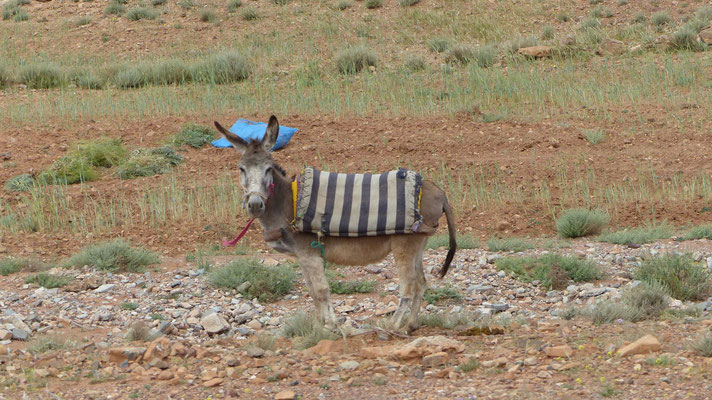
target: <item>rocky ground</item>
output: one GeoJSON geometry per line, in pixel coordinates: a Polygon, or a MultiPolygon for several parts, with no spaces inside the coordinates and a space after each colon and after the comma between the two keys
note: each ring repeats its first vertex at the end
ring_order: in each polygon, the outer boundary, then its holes
{"type": "MultiPolygon", "coordinates": [[[[366,328],[362,334],[324,342],[304,351],[279,335],[287,316],[313,306],[302,285],[277,303],[265,304],[210,286],[202,270],[182,260],[165,260],[158,268],[142,274],[112,274],[85,267],[71,284],[59,289],[45,289],[24,283],[25,273],[0,278],[0,372],[0,398],[112,398],[259,398],[290,399],[397,398],[422,399],[608,397],[635,398],[709,398],[712,361],[690,351],[686,341],[712,325],[707,302],[685,304],[672,298],[671,309],[684,310],[653,321],[596,325],[582,316],[564,320],[559,314],[571,306],[582,307],[595,301],[618,298],[627,287],[637,284],[629,273],[644,254],[674,251],[691,252],[696,259],[712,265],[712,245],[704,241],[664,242],[634,248],[577,240],[565,248],[527,250],[525,254],[541,254],[548,251],[584,256],[594,260],[607,273],[604,280],[547,291],[536,282],[524,283],[495,268],[494,260],[504,254],[472,249],[458,251],[452,272],[441,283],[430,277],[430,286],[451,285],[464,295],[460,301],[452,299],[425,306],[423,314],[463,315],[486,322],[482,329],[423,327],[409,337],[373,328],[396,307],[398,284],[392,259],[366,268],[344,267],[343,273],[351,277],[377,280],[375,293],[333,296],[337,311],[352,326],[366,328]]],[[[426,270],[435,269],[445,255],[443,250],[429,250],[426,256],[426,270]]],[[[264,253],[259,257],[270,266],[283,260],[264,253]]],[[[215,257],[217,265],[227,257],[215,257]]]]}

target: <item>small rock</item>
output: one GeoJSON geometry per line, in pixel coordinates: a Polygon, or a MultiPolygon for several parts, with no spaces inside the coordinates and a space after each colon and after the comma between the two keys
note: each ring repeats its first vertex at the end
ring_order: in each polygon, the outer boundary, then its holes
{"type": "Polygon", "coordinates": [[[340,353],[343,346],[339,341],[325,339],[320,341],[316,345],[309,349],[308,351],[322,356],[331,353],[340,353]]]}
{"type": "Polygon", "coordinates": [[[13,337],[12,332],[6,330],[0,329],[0,340],[9,340],[13,337]]]}
{"type": "Polygon", "coordinates": [[[535,58],[541,58],[550,57],[552,53],[552,48],[548,46],[540,45],[539,46],[535,46],[520,48],[517,52],[528,57],[535,58]]]}
{"type": "Polygon", "coordinates": [[[440,366],[446,364],[449,358],[448,353],[444,352],[439,352],[433,354],[427,355],[423,357],[422,364],[425,367],[435,367],[440,366]]]}
{"type": "Polygon", "coordinates": [[[600,44],[598,50],[597,48],[596,54],[601,55],[616,55],[621,54],[627,51],[627,46],[621,41],[610,38],[605,38],[600,44]]]}
{"type": "Polygon", "coordinates": [[[508,221],[504,220],[497,222],[497,230],[501,232],[510,230],[512,229],[512,225],[508,221]]]}
{"type": "Polygon", "coordinates": [[[365,266],[365,271],[372,274],[377,274],[381,273],[382,269],[382,268],[376,266],[370,265],[366,267],[365,266]]]}
{"type": "Polygon", "coordinates": [[[527,366],[533,366],[538,364],[538,359],[535,357],[531,357],[524,359],[523,364],[527,366]]]}
{"type": "Polygon", "coordinates": [[[16,328],[15,328],[11,330],[12,340],[19,340],[24,341],[28,340],[29,336],[30,336],[30,332],[24,329],[16,328]]]}
{"type": "Polygon", "coordinates": [[[159,380],[168,380],[173,379],[174,375],[173,372],[167,369],[165,370],[164,370],[160,373],[159,374],[156,379],[159,380]]]}
{"type": "Polygon", "coordinates": [[[712,27],[705,29],[700,32],[699,35],[700,40],[707,44],[712,44],[712,27]]]}
{"type": "Polygon", "coordinates": [[[225,331],[229,329],[229,324],[222,318],[216,313],[212,313],[201,318],[200,323],[207,332],[213,334],[217,334],[225,331]]]}
{"type": "Polygon", "coordinates": [[[551,378],[552,374],[546,371],[540,371],[537,375],[538,378],[545,379],[551,378]]]}
{"type": "Polygon", "coordinates": [[[283,391],[278,393],[277,393],[274,398],[276,400],[291,400],[295,399],[296,395],[295,392],[291,391],[283,391]]]}
{"type": "Polygon", "coordinates": [[[238,357],[228,357],[226,361],[228,366],[231,367],[239,366],[241,363],[238,357]]]}
{"type": "Polygon", "coordinates": [[[659,351],[661,347],[660,343],[654,336],[650,335],[645,335],[634,342],[619,349],[617,354],[621,357],[625,357],[638,354],[646,354],[659,351]]]}
{"type": "Polygon", "coordinates": [[[557,346],[547,347],[545,350],[546,355],[549,357],[570,357],[573,353],[572,348],[568,345],[557,346]]]}
{"type": "Polygon", "coordinates": [[[499,358],[492,360],[482,361],[482,366],[486,368],[497,367],[501,367],[506,365],[508,361],[507,358],[503,357],[499,357],[499,358]]]}
{"type": "Polygon", "coordinates": [[[116,285],[114,284],[104,284],[93,290],[96,293],[105,293],[109,291],[114,289],[116,285]]]}
{"type": "Polygon", "coordinates": [[[109,349],[109,362],[122,363],[125,361],[135,361],[142,357],[146,350],[146,347],[121,347],[117,348],[113,348],[109,349]]]}
{"type": "Polygon", "coordinates": [[[251,282],[249,281],[245,281],[236,288],[237,293],[238,292],[242,292],[247,290],[251,286],[251,282]]]}
{"type": "Polygon", "coordinates": [[[246,352],[249,357],[258,358],[264,356],[265,352],[264,350],[258,347],[250,347],[248,348],[247,348],[246,352]]]}
{"type": "Polygon", "coordinates": [[[203,382],[203,386],[207,388],[208,387],[214,387],[222,384],[224,380],[222,379],[224,378],[214,378],[207,381],[203,382]]]}
{"type": "Polygon", "coordinates": [[[340,369],[345,370],[351,371],[352,370],[356,370],[360,365],[358,362],[354,361],[345,361],[339,364],[340,369]]]}

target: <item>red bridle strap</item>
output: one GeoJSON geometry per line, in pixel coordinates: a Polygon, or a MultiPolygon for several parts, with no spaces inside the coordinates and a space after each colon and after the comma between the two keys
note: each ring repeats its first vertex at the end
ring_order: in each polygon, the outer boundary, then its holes
{"type": "MultiPolygon", "coordinates": [[[[244,237],[252,224],[256,218],[251,218],[248,222],[245,228],[240,232],[236,238],[231,241],[225,240],[222,241],[222,245],[225,247],[231,247],[235,246],[238,242],[240,240],[244,237]]],[[[268,194],[264,201],[267,201],[273,195],[274,189],[274,183],[270,183],[268,194]]]]}

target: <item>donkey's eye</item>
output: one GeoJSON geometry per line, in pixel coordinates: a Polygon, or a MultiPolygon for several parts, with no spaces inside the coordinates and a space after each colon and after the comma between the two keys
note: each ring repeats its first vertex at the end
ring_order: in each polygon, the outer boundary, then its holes
{"type": "Polygon", "coordinates": [[[246,173],[246,172],[244,168],[245,167],[239,167],[240,172],[244,174],[246,173]]]}
{"type": "Polygon", "coordinates": [[[268,174],[272,172],[272,167],[267,167],[266,172],[265,170],[265,174],[268,174]]]}

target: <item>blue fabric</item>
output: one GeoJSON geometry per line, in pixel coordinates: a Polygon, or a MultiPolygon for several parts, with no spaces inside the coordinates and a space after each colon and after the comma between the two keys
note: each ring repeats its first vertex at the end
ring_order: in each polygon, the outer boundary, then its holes
{"type": "MultiPolygon", "coordinates": [[[[244,119],[240,119],[228,130],[248,142],[252,139],[259,140],[261,141],[266,131],[267,124],[262,122],[255,122],[244,119]]],[[[280,126],[277,141],[271,150],[277,150],[286,146],[298,129],[284,126],[280,126]]],[[[212,142],[213,146],[221,148],[232,147],[232,144],[227,139],[223,137],[212,142]]]]}

